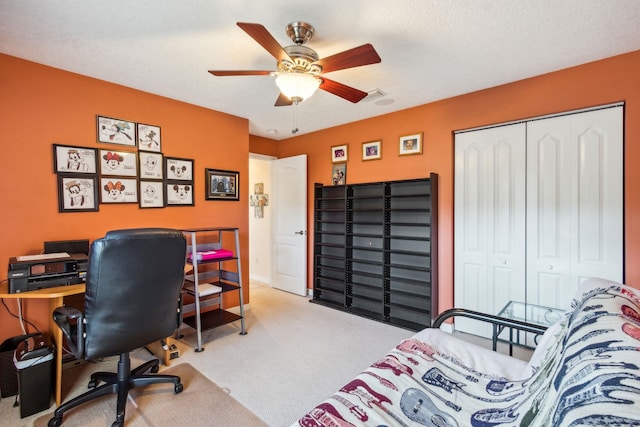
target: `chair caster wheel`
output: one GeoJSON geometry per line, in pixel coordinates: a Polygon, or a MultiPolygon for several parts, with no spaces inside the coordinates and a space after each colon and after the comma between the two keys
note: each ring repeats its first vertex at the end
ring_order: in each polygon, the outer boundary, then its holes
{"type": "Polygon", "coordinates": [[[175,394],[181,393],[183,391],[184,387],[182,383],[177,383],[179,384],[175,384],[174,390],[175,394]]]}
{"type": "Polygon", "coordinates": [[[115,421],[116,422],[112,423],[112,426],[110,427],[122,427],[124,426],[124,422],[120,421],[115,421]]]}
{"type": "Polygon", "coordinates": [[[158,373],[159,371],[159,366],[157,365],[155,365],[151,367],[150,372],[153,373],[158,373]]]}
{"type": "Polygon", "coordinates": [[[88,388],[96,388],[98,383],[99,382],[95,379],[91,379],[88,384],[88,388]]]}
{"type": "Polygon", "coordinates": [[[59,427],[62,423],[62,418],[52,417],[48,422],[47,426],[50,427],[59,427]]]}

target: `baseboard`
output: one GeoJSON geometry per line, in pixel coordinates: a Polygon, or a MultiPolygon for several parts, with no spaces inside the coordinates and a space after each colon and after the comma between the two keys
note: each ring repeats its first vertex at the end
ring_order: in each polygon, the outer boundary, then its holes
{"type": "Polygon", "coordinates": [[[270,277],[263,276],[255,274],[250,274],[250,280],[253,280],[269,285],[270,287],[271,283],[270,277]]]}
{"type": "MultiPolygon", "coordinates": [[[[239,315],[240,315],[240,308],[239,306],[235,306],[236,307],[234,307],[227,308],[223,309],[234,314],[239,315]]],[[[243,304],[244,312],[250,310],[250,304],[243,304]]]]}

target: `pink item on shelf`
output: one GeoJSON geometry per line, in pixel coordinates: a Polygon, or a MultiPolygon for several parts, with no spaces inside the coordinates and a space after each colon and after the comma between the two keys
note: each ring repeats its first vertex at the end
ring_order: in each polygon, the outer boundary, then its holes
{"type": "MultiPolygon", "coordinates": [[[[223,249],[218,249],[216,250],[206,251],[200,252],[196,252],[196,256],[198,261],[207,260],[211,260],[227,258],[233,258],[233,252],[229,250],[223,249]]],[[[193,259],[193,253],[188,253],[188,259],[191,260],[193,259]]]]}

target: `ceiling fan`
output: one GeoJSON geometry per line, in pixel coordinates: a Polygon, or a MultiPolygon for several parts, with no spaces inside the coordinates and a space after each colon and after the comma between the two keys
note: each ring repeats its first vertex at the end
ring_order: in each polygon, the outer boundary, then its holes
{"type": "Polygon", "coordinates": [[[210,70],[209,73],[218,76],[237,76],[270,75],[276,76],[276,82],[281,92],[274,106],[283,106],[300,103],[309,97],[319,88],[354,103],[360,102],[368,93],[329,79],[324,76],[325,73],[381,62],[381,59],[371,44],[366,44],[320,59],[318,53],[304,44],[313,36],[314,28],[306,22],[296,21],[286,26],[286,32],[295,44],[283,48],[268,31],[261,24],[237,22],[237,25],[277,59],[277,71],[253,70],[236,71],[210,70]]]}

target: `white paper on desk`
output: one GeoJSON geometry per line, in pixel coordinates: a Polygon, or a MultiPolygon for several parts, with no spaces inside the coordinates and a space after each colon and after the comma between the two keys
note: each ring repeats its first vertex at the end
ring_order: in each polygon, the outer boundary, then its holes
{"type": "Polygon", "coordinates": [[[20,256],[16,257],[17,261],[34,261],[51,259],[60,258],[66,258],[71,256],[65,252],[60,252],[58,253],[48,253],[44,254],[28,255],[20,256]]]}

